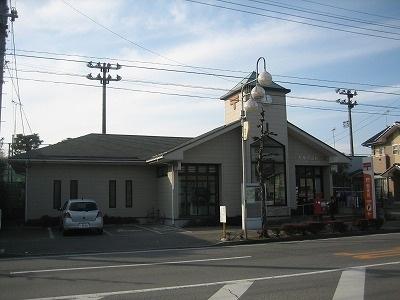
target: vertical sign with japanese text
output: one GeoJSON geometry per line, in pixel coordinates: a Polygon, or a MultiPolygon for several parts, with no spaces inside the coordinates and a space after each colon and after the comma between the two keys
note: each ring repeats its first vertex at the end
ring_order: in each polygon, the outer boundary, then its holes
{"type": "Polygon", "coordinates": [[[364,206],[365,218],[369,220],[372,219],[376,219],[376,203],[375,194],[374,175],[372,157],[366,157],[362,159],[363,167],[363,175],[364,189],[363,193],[364,197],[364,206]]]}

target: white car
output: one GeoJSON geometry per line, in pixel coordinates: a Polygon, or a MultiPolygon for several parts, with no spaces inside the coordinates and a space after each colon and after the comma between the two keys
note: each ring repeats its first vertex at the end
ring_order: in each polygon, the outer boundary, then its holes
{"type": "Polygon", "coordinates": [[[66,201],[62,208],[60,208],[60,227],[64,235],[71,230],[96,230],[100,235],[103,231],[103,217],[102,213],[98,207],[96,201],[88,199],[71,199],[66,201]]]}

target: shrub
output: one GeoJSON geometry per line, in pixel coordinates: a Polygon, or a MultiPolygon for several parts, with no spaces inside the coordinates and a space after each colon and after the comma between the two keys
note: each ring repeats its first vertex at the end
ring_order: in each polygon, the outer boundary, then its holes
{"type": "Polygon", "coordinates": [[[382,226],[384,222],[385,221],[381,218],[377,218],[379,219],[375,219],[369,220],[368,225],[370,227],[375,228],[373,229],[379,230],[382,226]]]}
{"type": "Polygon", "coordinates": [[[310,222],[309,224],[308,222],[307,230],[313,234],[316,234],[320,232],[324,229],[325,229],[326,224],[322,222],[310,222]]]}
{"type": "Polygon", "coordinates": [[[295,223],[297,224],[285,224],[282,226],[282,230],[286,232],[286,234],[291,235],[296,234],[300,234],[305,235],[308,227],[307,224],[299,223],[295,223]]]}

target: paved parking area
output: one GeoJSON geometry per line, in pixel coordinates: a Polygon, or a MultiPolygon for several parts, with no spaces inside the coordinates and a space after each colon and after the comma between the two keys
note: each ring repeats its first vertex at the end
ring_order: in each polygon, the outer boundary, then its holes
{"type": "Polygon", "coordinates": [[[197,229],[191,230],[187,230],[165,225],[105,225],[103,235],[88,231],[73,232],[65,236],[55,227],[19,227],[3,228],[0,232],[0,258],[45,255],[50,255],[77,254],[99,252],[118,252],[133,251],[151,249],[160,249],[211,246],[219,242],[221,231],[217,228],[210,228],[202,230],[197,229]]]}

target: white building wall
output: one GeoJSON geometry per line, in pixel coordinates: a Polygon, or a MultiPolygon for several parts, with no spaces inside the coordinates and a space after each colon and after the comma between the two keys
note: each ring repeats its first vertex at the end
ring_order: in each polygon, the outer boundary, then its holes
{"type": "Polygon", "coordinates": [[[156,190],[157,194],[157,206],[160,211],[160,216],[167,218],[171,218],[171,194],[172,196],[171,189],[171,172],[168,172],[167,176],[157,178],[157,186],[156,190]]]}
{"type": "Polygon", "coordinates": [[[45,215],[52,216],[58,216],[58,211],[53,206],[53,180],[61,180],[61,202],[62,204],[69,199],[70,187],[70,180],[78,180],[78,197],[90,198],[97,201],[104,214],[111,216],[132,217],[141,218],[146,217],[151,210],[157,208],[156,202],[157,196],[156,186],[157,180],[155,167],[149,166],[120,166],[101,164],[103,165],[83,164],[34,164],[29,167],[28,173],[27,198],[27,219],[37,219],[45,215]],[[132,208],[126,208],[125,201],[125,180],[132,180],[133,184],[133,203],[132,208]],[[116,180],[116,208],[109,208],[109,180],[116,180]]]}
{"type": "Polygon", "coordinates": [[[230,217],[241,216],[241,182],[242,178],[241,147],[241,128],[237,128],[233,130],[217,137],[198,146],[184,152],[184,158],[182,163],[193,163],[218,164],[221,166],[219,171],[220,183],[219,197],[220,205],[227,205],[227,216],[230,217]]]}

